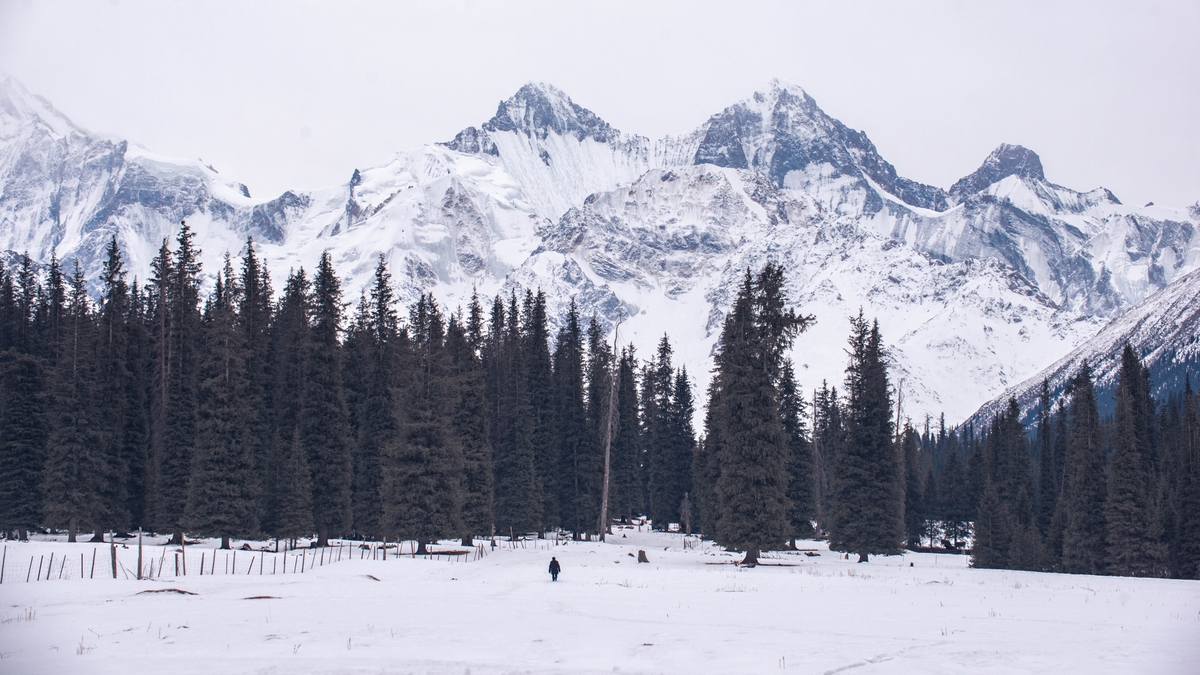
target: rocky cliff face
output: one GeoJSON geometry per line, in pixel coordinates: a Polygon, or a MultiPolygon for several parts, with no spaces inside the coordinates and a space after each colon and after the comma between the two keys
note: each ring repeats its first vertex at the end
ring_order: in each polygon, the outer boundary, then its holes
{"type": "Polygon", "coordinates": [[[819,321],[793,353],[803,385],[841,384],[848,316],[861,311],[880,320],[909,415],[944,412],[952,421],[1081,344],[1112,317],[1200,266],[1200,205],[1186,209],[1126,207],[1105,189],[1081,193],[1048,182],[1036,153],[1018,146],[1001,146],[973,173],[946,190],[902,178],[863,134],[830,117],[801,89],[778,82],[713,116],[690,133],[654,141],[619,131],[550,85],[527,85],[499,106],[493,118],[444,142],[403,151],[383,166],[353,170],[343,185],[260,200],[202,163],[161,158],[135,146],[89,134],[9,80],[0,93],[0,250],[27,251],[37,260],[76,258],[93,277],[108,239],[118,237],[135,273],[144,277],[153,254],[184,218],[196,228],[206,271],[252,236],[277,278],[330,250],[349,296],[367,284],[380,254],[387,259],[404,301],[428,289],[452,310],[477,291],[484,296],[542,288],[551,296],[556,320],[571,298],[646,353],[665,331],[672,336],[681,359],[704,385],[721,320],[742,275],[770,260],[786,265],[790,295],[819,321]]]}

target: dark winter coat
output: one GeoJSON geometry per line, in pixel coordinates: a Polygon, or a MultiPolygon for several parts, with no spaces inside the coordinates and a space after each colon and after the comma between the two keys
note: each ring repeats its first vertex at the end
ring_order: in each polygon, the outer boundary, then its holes
{"type": "Polygon", "coordinates": [[[553,575],[558,574],[561,570],[558,560],[551,560],[549,567],[549,572],[553,575]]]}

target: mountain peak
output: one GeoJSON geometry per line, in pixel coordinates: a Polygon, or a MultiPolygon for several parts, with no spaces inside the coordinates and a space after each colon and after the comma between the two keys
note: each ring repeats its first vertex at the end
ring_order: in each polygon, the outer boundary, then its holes
{"type": "Polygon", "coordinates": [[[0,80],[0,120],[6,118],[20,125],[32,122],[40,122],[59,136],[65,136],[72,132],[85,133],[61,113],[46,99],[30,92],[17,80],[10,76],[3,76],[0,80]]]}
{"type": "Polygon", "coordinates": [[[1035,152],[1019,145],[1000,144],[985,160],[979,169],[955,183],[948,193],[953,199],[960,201],[967,196],[974,194],[1009,176],[1016,175],[1030,180],[1044,181],[1045,177],[1040,158],[1035,152]]]}
{"type": "Polygon", "coordinates": [[[558,135],[572,135],[581,141],[589,137],[599,142],[607,142],[618,137],[620,132],[589,110],[573,102],[564,92],[549,84],[532,82],[524,85],[511,97],[498,105],[497,112],[482,128],[488,132],[512,131],[543,139],[552,132],[558,135]]]}

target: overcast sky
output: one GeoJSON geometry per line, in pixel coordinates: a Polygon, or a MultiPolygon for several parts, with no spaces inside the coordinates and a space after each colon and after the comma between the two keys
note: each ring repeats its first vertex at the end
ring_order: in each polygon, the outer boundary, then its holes
{"type": "Polygon", "coordinates": [[[421,3],[180,2],[113,0],[85,3],[0,0],[0,71],[14,76],[84,128],[126,138],[161,154],[202,158],[231,179],[247,183],[255,196],[345,182],[354,168],[381,164],[400,148],[449,139],[461,128],[487,121],[499,102],[528,81],[550,82],[621,130],[654,137],[686,131],[777,77],[805,88],[829,114],[866,133],[903,176],[944,187],[973,170],[999,142],[1020,143],[1040,153],[1048,179],[1075,189],[1108,187],[1127,203],[1191,204],[1200,199],[1200,3],[842,2],[580,2],[516,3],[467,0],[421,3]]]}

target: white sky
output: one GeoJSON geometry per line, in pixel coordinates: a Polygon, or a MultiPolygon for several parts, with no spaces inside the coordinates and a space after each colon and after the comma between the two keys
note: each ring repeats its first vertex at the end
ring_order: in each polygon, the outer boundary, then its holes
{"type": "Polygon", "coordinates": [[[778,77],[804,87],[829,114],[866,133],[903,176],[945,187],[972,170],[1001,142],[1021,143],[1041,154],[1049,180],[1080,190],[1105,185],[1127,203],[1191,204],[1200,199],[1200,3],[886,2],[575,2],[517,3],[462,0],[423,3],[285,2],[43,2],[0,0],[0,71],[14,76],[84,128],[127,138],[161,154],[202,158],[258,196],[345,182],[354,168],[381,164],[400,148],[449,139],[461,128],[488,120],[499,101],[528,81],[550,81],[619,129],[652,137],[692,130],[711,115],[778,77]]]}

